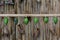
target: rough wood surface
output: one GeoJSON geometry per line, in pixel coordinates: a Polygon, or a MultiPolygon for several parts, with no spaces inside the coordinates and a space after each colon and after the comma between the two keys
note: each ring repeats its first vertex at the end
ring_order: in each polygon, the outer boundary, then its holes
{"type": "MultiPolygon", "coordinates": [[[[53,16],[52,17],[48,17],[49,18],[49,22],[46,25],[43,21],[43,17],[40,16],[40,17],[37,17],[39,19],[39,22],[37,24],[34,24],[34,21],[33,20],[34,20],[34,17],[31,17],[31,21],[29,21],[29,23],[26,25],[23,22],[25,17],[15,17],[18,18],[18,24],[16,25],[14,24],[14,21],[13,21],[14,17],[8,17],[9,22],[8,23],[7,25],[4,25],[3,20],[0,16],[0,40],[60,40],[60,16],[57,17],[58,18],[58,23],[56,24],[54,24],[52,19],[53,19],[53,16]],[[10,34],[8,35],[8,38],[6,34],[4,34],[4,32],[5,31],[4,28],[6,28],[7,27],[6,31],[8,29],[8,34],[10,34]],[[40,32],[39,36],[37,36],[38,35],[38,32],[40,32]],[[37,31],[37,28],[39,29],[39,31],[37,31]],[[15,30],[15,29],[17,29],[15,30]],[[16,27],[16,28],[15,27],[16,27]],[[23,30],[22,30],[23,29],[23,30]]],[[[40,2],[38,3],[37,0],[14,0],[15,2],[14,2],[15,4],[14,5],[6,5],[5,3],[4,5],[0,5],[0,14],[60,14],[60,5],[59,4],[60,4],[60,0],[40,0],[40,2]]],[[[5,0],[0,0],[0,4],[1,4],[1,2],[5,1],[5,0]]],[[[12,2],[12,0],[10,0],[12,2]]]]}
{"type": "MultiPolygon", "coordinates": [[[[5,40],[60,40],[60,25],[59,24],[60,24],[60,19],[59,19],[60,17],[57,17],[58,18],[58,23],[56,24],[53,23],[53,20],[52,21],[53,17],[48,17],[49,18],[49,22],[46,24],[43,22],[43,17],[36,17],[39,18],[39,22],[37,24],[34,24],[34,21],[33,21],[34,17],[31,17],[31,21],[26,25],[23,23],[23,21],[25,17],[17,17],[18,18],[18,24],[16,25],[16,39],[15,39],[15,25],[14,25],[13,18],[12,17],[8,17],[9,20],[8,25],[4,25],[4,23],[3,23],[3,19],[0,17],[1,20],[0,20],[1,22],[0,21],[1,29],[2,29],[2,35],[1,32],[0,33],[1,35],[0,36],[1,38],[0,39],[3,40],[5,39],[5,40]],[[9,31],[9,35],[10,35],[8,38],[7,36],[4,36],[5,34],[4,33],[5,30],[4,30],[5,27],[7,27],[9,31]],[[37,37],[38,31],[37,30],[38,27],[40,29],[40,35],[37,37]],[[23,30],[21,30],[21,27],[23,30]],[[25,31],[25,32],[22,32],[22,31],[25,31]],[[55,29],[55,31],[53,29],[55,29]],[[22,35],[21,33],[23,33],[22,35]],[[19,26],[19,25],[21,25],[19,26]],[[13,28],[11,29],[11,28],[13,28]],[[55,33],[56,33],[56,34],[55,33]],[[4,35],[3,34],[4,34],[4,35]],[[34,37],[33,37],[34,36],[34,37]]],[[[7,30],[7,29],[6,30],[7,30]]]]}
{"type": "MultiPolygon", "coordinates": [[[[59,0],[40,0],[40,2],[38,3],[37,0],[23,0],[23,1],[20,1],[20,0],[14,0],[14,2],[15,4],[14,5],[6,5],[4,4],[4,5],[0,5],[0,13],[3,14],[6,12],[7,15],[7,10],[9,14],[15,14],[15,12],[17,12],[16,14],[24,14],[27,11],[29,12],[30,15],[32,13],[32,14],[39,14],[42,13],[42,14],[48,14],[49,12],[51,12],[50,14],[54,14],[54,13],[59,14],[60,12],[59,10],[60,10],[60,5],[59,4],[60,4],[60,1],[59,0]]],[[[4,0],[1,0],[0,4],[1,4],[1,2],[3,3],[4,0]]],[[[28,14],[27,12],[26,14],[28,14]]],[[[10,0],[9,1],[10,1],[10,0]]],[[[12,1],[12,0],[11,0],[12,1]]]]}

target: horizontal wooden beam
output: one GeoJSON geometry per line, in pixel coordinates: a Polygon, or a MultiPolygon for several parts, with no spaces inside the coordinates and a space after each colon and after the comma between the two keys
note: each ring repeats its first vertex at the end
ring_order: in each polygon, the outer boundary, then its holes
{"type": "Polygon", "coordinates": [[[0,16],[14,16],[12,17],[21,16],[60,16],[60,14],[0,14],[0,16]]]}

